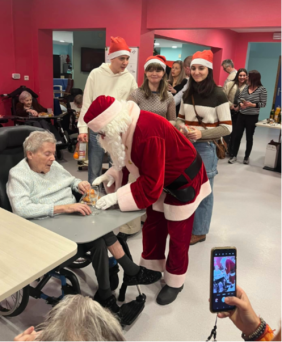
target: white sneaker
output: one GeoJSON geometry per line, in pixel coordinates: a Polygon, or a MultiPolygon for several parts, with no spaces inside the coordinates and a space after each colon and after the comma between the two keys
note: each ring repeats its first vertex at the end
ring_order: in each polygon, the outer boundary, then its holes
{"type": "Polygon", "coordinates": [[[231,158],[230,158],[228,162],[229,164],[233,164],[237,161],[237,157],[233,157],[231,158]]]}
{"type": "Polygon", "coordinates": [[[244,159],[243,162],[244,164],[248,165],[249,163],[249,159],[244,159]]]}

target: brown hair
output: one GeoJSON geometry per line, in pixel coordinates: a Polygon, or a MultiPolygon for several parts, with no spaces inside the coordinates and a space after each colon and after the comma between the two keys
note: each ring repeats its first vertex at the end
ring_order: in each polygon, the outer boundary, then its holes
{"type": "MultiPolygon", "coordinates": [[[[186,77],[184,67],[184,65],[182,61],[176,61],[172,64],[174,65],[175,64],[179,64],[181,70],[177,80],[176,85],[181,84],[181,83],[186,77]]],[[[170,72],[169,77],[169,81],[172,85],[173,83],[173,79],[171,74],[171,70],[170,72]]]]}
{"type": "Polygon", "coordinates": [[[164,71],[164,75],[161,80],[158,89],[160,100],[163,101],[167,99],[168,98],[167,85],[167,77],[165,72],[162,66],[158,63],[150,63],[145,70],[144,79],[143,83],[140,88],[140,89],[144,91],[145,95],[146,100],[147,99],[152,96],[152,92],[150,88],[149,89],[148,79],[146,75],[146,72],[151,71],[164,71]]]}
{"type": "Polygon", "coordinates": [[[193,56],[189,56],[185,58],[183,63],[185,67],[190,67],[192,59],[193,56]]]}
{"type": "Polygon", "coordinates": [[[257,87],[262,86],[261,79],[261,74],[256,70],[251,70],[250,72],[249,70],[249,74],[248,76],[249,82],[251,87],[257,87]]]}

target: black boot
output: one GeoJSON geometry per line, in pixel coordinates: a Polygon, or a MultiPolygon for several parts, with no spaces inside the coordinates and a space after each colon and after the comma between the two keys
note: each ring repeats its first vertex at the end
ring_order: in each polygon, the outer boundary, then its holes
{"type": "Polygon", "coordinates": [[[176,299],[179,292],[181,292],[184,286],[183,284],[180,288],[176,288],[165,285],[162,289],[158,295],[156,300],[159,305],[167,305],[171,303],[176,299]]]}
{"type": "Polygon", "coordinates": [[[124,274],[124,278],[123,280],[124,284],[128,286],[137,285],[147,285],[152,284],[161,279],[162,275],[161,272],[151,270],[147,269],[144,267],[140,266],[140,270],[139,271],[136,275],[132,276],[130,276],[126,274],[124,274]]]}
{"type": "Polygon", "coordinates": [[[102,307],[107,308],[113,313],[116,314],[118,313],[120,308],[116,303],[116,299],[114,295],[113,295],[108,298],[104,300],[100,298],[98,291],[97,291],[93,299],[99,303],[102,307]]]}

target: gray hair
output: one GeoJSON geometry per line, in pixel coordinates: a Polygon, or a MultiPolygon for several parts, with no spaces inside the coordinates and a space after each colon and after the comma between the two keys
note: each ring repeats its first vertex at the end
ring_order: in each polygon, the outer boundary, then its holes
{"type": "Polygon", "coordinates": [[[93,300],[89,297],[85,297],[81,295],[68,295],[49,312],[45,321],[36,328],[37,331],[42,330],[37,337],[37,340],[42,341],[125,341],[120,324],[117,320],[108,310],[101,307],[99,303],[93,300]]]}
{"type": "Polygon", "coordinates": [[[41,147],[43,143],[48,142],[55,144],[56,144],[56,140],[54,135],[51,132],[47,131],[34,131],[26,138],[23,144],[24,152],[24,156],[26,157],[28,151],[33,153],[37,152],[40,147],[41,147]]]}
{"type": "Polygon", "coordinates": [[[19,98],[19,102],[23,103],[25,99],[31,97],[32,99],[32,96],[29,92],[25,91],[24,91],[20,94],[19,98]]]}
{"type": "Polygon", "coordinates": [[[234,64],[232,60],[230,59],[225,59],[222,63],[221,65],[224,66],[224,65],[228,66],[232,66],[230,67],[234,68],[234,64]]]}

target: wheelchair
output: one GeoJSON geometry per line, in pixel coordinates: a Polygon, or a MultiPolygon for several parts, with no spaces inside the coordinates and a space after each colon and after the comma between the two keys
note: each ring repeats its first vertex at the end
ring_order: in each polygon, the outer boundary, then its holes
{"type": "MultiPolygon", "coordinates": [[[[91,260],[91,252],[82,244],[78,244],[78,249],[77,254],[52,270],[35,281],[35,286],[29,285],[0,302],[0,316],[12,317],[21,314],[25,309],[28,303],[30,296],[37,299],[42,299],[52,306],[56,305],[65,295],[81,293],[79,282],[75,274],[66,268],[81,268],[90,264],[91,260]],[[61,283],[61,294],[56,297],[50,296],[43,292],[43,288],[51,278],[59,279],[61,283]]],[[[0,162],[2,166],[0,169],[0,207],[8,211],[12,211],[6,192],[6,184],[8,180],[9,170],[24,158],[23,149],[23,142],[30,133],[37,130],[44,130],[30,126],[17,126],[13,127],[6,127],[0,128],[0,162]]],[[[131,325],[143,310],[145,306],[146,296],[140,290],[139,286],[137,286],[139,294],[136,300],[123,304],[120,308],[121,325],[131,325]]],[[[110,273],[110,281],[112,290],[116,289],[120,283],[117,274],[119,270],[117,265],[110,259],[113,263],[110,273]]],[[[131,257],[126,241],[123,239],[121,234],[118,238],[123,247],[126,254],[131,257]]],[[[119,300],[124,301],[125,299],[126,286],[123,284],[120,291],[119,300]]],[[[79,193],[74,193],[78,200],[79,193]]]]}

